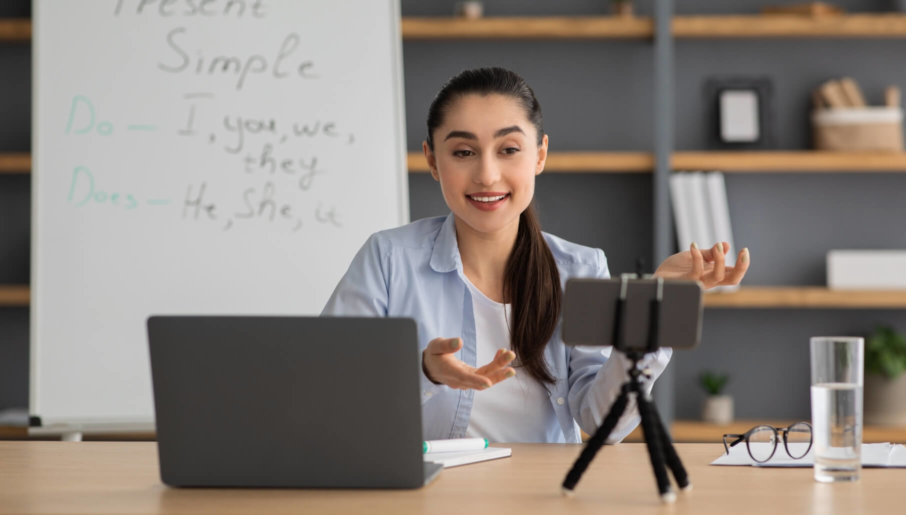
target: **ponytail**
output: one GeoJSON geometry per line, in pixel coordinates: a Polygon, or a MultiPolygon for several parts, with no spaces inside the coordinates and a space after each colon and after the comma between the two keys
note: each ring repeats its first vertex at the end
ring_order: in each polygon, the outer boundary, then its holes
{"type": "Polygon", "coordinates": [[[505,268],[504,285],[504,299],[511,304],[511,345],[519,361],[531,377],[543,384],[551,384],[555,381],[544,360],[544,350],[555,329],[559,319],[562,297],[559,272],[551,252],[543,237],[533,205],[529,206],[521,215],[516,241],[505,268]]]}

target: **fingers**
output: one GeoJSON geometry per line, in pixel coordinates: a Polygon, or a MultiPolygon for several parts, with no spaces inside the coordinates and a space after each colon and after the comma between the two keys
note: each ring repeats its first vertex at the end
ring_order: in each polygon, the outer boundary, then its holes
{"type": "Polygon", "coordinates": [[[468,389],[483,390],[495,384],[488,377],[475,373],[474,370],[459,362],[462,366],[452,370],[449,379],[443,382],[451,387],[464,390],[468,389]]]}
{"type": "Polygon", "coordinates": [[[449,355],[438,357],[439,362],[440,376],[439,381],[453,388],[483,390],[493,385],[492,381],[484,375],[479,374],[471,367],[449,355]]]}
{"type": "Polygon", "coordinates": [[[705,263],[710,263],[714,261],[715,257],[716,251],[719,250],[725,255],[729,250],[730,246],[728,242],[719,242],[714,244],[711,248],[701,249],[702,256],[705,263]]]}
{"type": "Polygon", "coordinates": [[[698,278],[702,277],[703,272],[704,268],[704,259],[701,251],[698,247],[694,241],[690,247],[690,254],[692,258],[692,264],[691,277],[698,278]]]}
{"type": "Polygon", "coordinates": [[[512,350],[504,349],[499,349],[491,363],[476,370],[477,373],[486,377],[494,384],[516,375],[516,370],[508,365],[515,359],[516,355],[512,350]]]}
{"type": "Polygon", "coordinates": [[[425,350],[428,354],[437,355],[448,354],[458,352],[462,346],[462,342],[460,338],[436,338],[429,342],[425,350]]]}
{"type": "Polygon", "coordinates": [[[516,356],[513,351],[506,349],[498,350],[494,358],[489,364],[477,369],[470,367],[453,355],[453,348],[459,349],[463,343],[457,338],[446,339],[438,338],[430,342],[424,353],[424,363],[430,378],[436,382],[444,384],[452,388],[483,390],[499,382],[516,375],[515,369],[509,366],[516,356]]]}
{"type": "Polygon", "coordinates": [[[476,373],[486,375],[496,372],[504,368],[512,362],[515,358],[515,354],[513,351],[505,349],[499,349],[496,353],[494,359],[488,364],[476,370],[476,373]]]}
{"type": "Polygon", "coordinates": [[[725,277],[726,273],[724,249],[722,242],[714,245],[711,250],[711,254],[713,262],[713,266],[710,272],[703,277],[703,282],[707,288],[716,285],[721,284],[725,277]]]}
{"type": "Polygon", "coordinates": [[[512,367],[505,367],[495,372],[485,376],[495,385],[503,380],[511,378],[516,376],[516,370],[512,367]]]}
{"type": "Polygon", "coordinates": [[[458,338],[436,338],[428,343],[423,354],[423,362],[430,379],[453,388],[482,390],[493,385],[492,381],[483,375],[477,373],[475,369],[467,365],[453,355],[462,348],[462,340],[458,338]]]}
{"type": "Polygon", "coordinates": [[[728,267],[728,272],[722,284],[727,285],[735,285],[739,284],[749,267],[750,259],[748,248],[744,248],[739,253],[734,267],[728,267]]]}

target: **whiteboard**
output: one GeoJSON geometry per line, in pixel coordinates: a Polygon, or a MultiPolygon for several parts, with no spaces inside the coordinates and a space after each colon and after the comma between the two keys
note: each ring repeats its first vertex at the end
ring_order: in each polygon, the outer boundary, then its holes
{"type": "Polygon", "coordinates": [[[398,0],[89,0],[44,0],[35,2],[34,64],[33,209],[30,410],[44,424],[131,424],[154,421],[145,321],[150,314],[318,314],[359,247],[372,232],[406,223],[408,208],[398,0]]]}

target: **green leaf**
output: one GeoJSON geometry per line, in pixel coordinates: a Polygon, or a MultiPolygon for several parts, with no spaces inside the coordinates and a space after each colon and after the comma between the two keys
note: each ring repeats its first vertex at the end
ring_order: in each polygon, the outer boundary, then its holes
{"type": "Polygon", "coordinates": [[[728,381],[729,379],[728,375],[705,370],[701,372],[699,379],[702,386],[709,395],[719,395],[728,381]]]}
{"type": "Polygon", "coordinates": [[[865,346],[865,373],[870,374],[882,375],[890,379],[895,379],[906,371],[906,335],[898,332],[890,326],[879,326],[869,337],[865,346]]]}

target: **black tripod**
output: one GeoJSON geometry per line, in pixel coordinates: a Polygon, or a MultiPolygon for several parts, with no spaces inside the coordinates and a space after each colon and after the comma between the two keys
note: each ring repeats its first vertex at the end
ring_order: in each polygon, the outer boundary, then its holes
{"type": "MultiPolygon", "coordinates": [[[[622,385],[621,392],[614,402],[602,423],[588,442],[567,475],[562,485],[564,494],[570,496],[581,477],[607,439],[626,409],[630,393],[634,393],[639,411],[643,433],[659,492],[662,501],[668,503],[675,501],[676,496],[671,487],[666,468],[669,467],[680,489],[687,490],[691,488],[691,482],[653,403],[649,395],[644,391],[640,377],[651,378],[637,367],[644,354],[641,350],[625,350],[625,355],[633,362],[628,372],[630,380],[622,385]]],[[[663,280],[658,278],[658,288],[656,298],[651,301],[648,338],[648,345],[644,352],[655,352],[658,347],[659,318],[663,287],[663,280]]],[[[624,276],[621,287],[621,294],[616,306],[616,315],[614,321],[614,350],[626,349],[623,331],[626,295],[628,278],[624,276]]]]}

